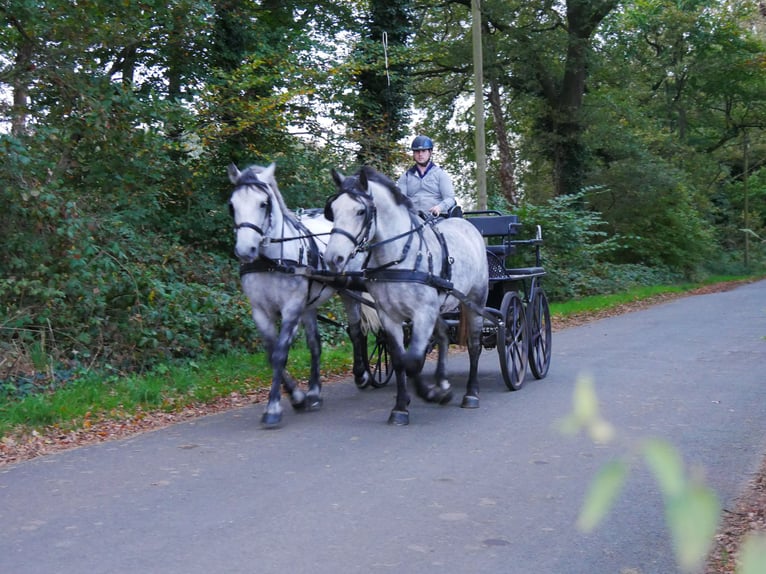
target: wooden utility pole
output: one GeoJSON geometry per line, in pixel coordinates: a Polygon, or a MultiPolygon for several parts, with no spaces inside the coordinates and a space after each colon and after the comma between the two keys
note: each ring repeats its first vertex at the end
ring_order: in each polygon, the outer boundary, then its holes
{"type": "Polygon", "coordinates": [[[745,240],[744,253],[744,265],[746,270],[749,270],[750,256],[750,243],[749,241],[751,232],[749,218],[749,191],[748,187],[749,171],[749,144],[747,128],[743,128],[743,160],[744,162],[743,177],[744,211],[744,236],[745,240]]]}
{"type": "Polygon", "coordinates": [[[475,152],[477,168],[477,208],[483,210],[487,208],[486,156],[483,90],[483,62],[482,41],[480,0],[472,0],[473,61],[474,65],[475,124],[475,152]]]}

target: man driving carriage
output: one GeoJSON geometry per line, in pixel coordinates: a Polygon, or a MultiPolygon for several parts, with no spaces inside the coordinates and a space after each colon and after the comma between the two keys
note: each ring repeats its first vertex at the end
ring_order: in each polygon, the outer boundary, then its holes
{"type": "Polygon", "coordinates": [[[446,215],[456,204],[454,189],[451,179],[447,173],[432,161],[433,141],[428,136],[418,135],[412,142],[411,147],[415,164],[400,177],[397,183],[399,189],[411,199],[417,211],[436,216],[442,214],[446,215]]]}

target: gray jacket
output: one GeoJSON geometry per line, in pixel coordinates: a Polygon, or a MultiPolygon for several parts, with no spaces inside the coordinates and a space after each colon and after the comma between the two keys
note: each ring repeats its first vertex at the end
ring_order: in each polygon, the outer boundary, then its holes
{"type": "Polygon", "coordinates": [[[416,166],[410,167],[399,179],[397,184],[401,191],[411,199],[417,211],[428,212],[433,206],[438,205],[442,213],[446,214],[456,203],[453,184],[448,174],[438,166],[431,162],[422,178],[416,166]]]}

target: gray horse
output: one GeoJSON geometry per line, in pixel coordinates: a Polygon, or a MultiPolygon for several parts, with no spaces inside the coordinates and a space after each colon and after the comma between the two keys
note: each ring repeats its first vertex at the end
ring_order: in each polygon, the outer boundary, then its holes
{"type": "Polygon", "coordinates": [[[443,365],[437,368],[437,384],[427,385],[421,377],[426,351],[434,334],[442,347],[447,335],[441,315],[460,310],[461,323],[466,327],[470,369],[462,404],[466,408],[477,408],[479,404],[477,370],[481,347],[482,314],[488,294],[488,270],[484,241],[475,226],[460,218],[422,220],[413,210],[411,203],[389,178],[365,166],[357,175],[346,177],[336,171],[331,172],[339,192],[327,200],[324,216],[334,222],[331,238],[325,251],[325,259],[331,270],[341,273],[360,252],[365,255],[364,271],[367,290],[372,295],[389,343],[397,384],[397,399],[389,419],[390,424],[403,425],[409,424],[407,378],[413,380],[418,396],[429,402],[447,403],[451,397],[443,365]],[[405,350],[404,324],[412,330],[405,350]]]}
{"type": "MultiPolygon", "coordinates": [[[[317,410],[321,405],[320,357],[321,345],[317,322],[317,308],[337,292],[327,283],[312,280],[305,271],[321,268],[324,250],[332,226],[319,211],[299,217],[287,208],[274,177],[275,164],[266,167],[252,166],[241,172],[233,163],[228,170],[230,180],[235,186],[229,202],[236,235],[235,253],[239,260],[242,287],[251,304],[253,318],[262,337],[273,373],[269,399],[261,422],[266,427],[277,427],[282,421],[281,386],[285,387],[295,410],[317,410]],[[311,357],[311,368],[308,393],[304,393],[286,370],[288,354],[300,324],[304,326],[311,357]]],[[[371,378],[367,358],[363,319],[370,314],[377,320],[374,309],[363,306],[354,297],[342,296],[349,323],[348,329],[354,348],[354,375],[358,387],[364,387],[371,378]]]]}

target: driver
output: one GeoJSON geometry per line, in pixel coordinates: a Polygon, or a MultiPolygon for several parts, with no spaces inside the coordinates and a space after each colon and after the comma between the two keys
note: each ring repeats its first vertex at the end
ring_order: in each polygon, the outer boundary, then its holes
{"type": "Polygon", "coordinates": [[[453,184],[449,175],[432,161],[433,142],[428,136],[418,135],[412,142],[411,147],[415,164],[400,177],[397,184],[401,191],[410,198],[414,205],[416,211],[437,216],[441,214],[447,214],[456,204],[453,184]]]}

